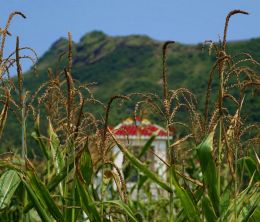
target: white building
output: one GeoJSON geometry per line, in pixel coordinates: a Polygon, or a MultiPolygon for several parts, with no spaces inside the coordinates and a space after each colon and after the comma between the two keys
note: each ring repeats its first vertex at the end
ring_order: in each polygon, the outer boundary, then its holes
{"type": "MultiPolygon", "coordinates": [[[[147,150],[146,154],[140,160],[147,163],[152,170],[165,180],[166,180],[166,173],[167,165],[161,160],[167,161],[167,140],[170,139],[168,135],[166,130],[160,126],[152,123],[146,119],[141,120],[140,118],[136,118],[136,121],[130,118],[129,118],[124,121],[113,128],[113,132],[116,138],[122,143],[133,153],[138,157],[143,147],[152,135],[156,135],[156,137],[151,144],[150,148],[147,150]]],[[[117,146],[113,148],[113,153],[115,163],[122,171],[124,159],[124,156],[117,146]]],[[[133,177],[133,185],[135,179],[133,177]]]]}

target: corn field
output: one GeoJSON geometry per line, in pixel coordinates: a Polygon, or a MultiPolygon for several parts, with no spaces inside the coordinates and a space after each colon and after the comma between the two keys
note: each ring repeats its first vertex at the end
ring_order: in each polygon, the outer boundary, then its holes
{"type": "Polygon", "coordinates": [[[174,46],[174,41],[166,41],[162,48],[162,96],[150,93],[134,93],[127,95],[115,95],[105,104],[95,98],[91,90],[91,84],[83,84],[73,78],[73,65],[72,34],[68,34],[69,42],[66,53],[60,56],[67,56],[66,68],[48,69],[48,81],[44,83],[34,92],[30,92],[25,89],[21,60],[26,59],[37,65],[37,54],[29,47],[21,47],[17,36],[15,51],[5,58],[4,53],[6,38],[12,34],[8,31],[12,21],[16,17],[26,18],[22,12],[13,12],[9,17],[5,27],[0,30],[1,45],[0,52],[0,75],[1,79],[0,96],[1,105],[0,128],[0,137],[5,129],[8,116],[12,114],[19,123],[21,145],[19,149],[0,154],[0,221],[47,221],[72,222],[76,221],[109,222],[132,221],[136,222],[177,221],[225,221],[260,221],[260,182],[260,161],[259,157],[260,139],[259,123],[248,123],[243,114],[243,105],[250,93],[260,89],[260,75],[251,67],[260,65],[251,55],[238,52],[234,55],[229,54],[227,47],[227,38],[229,22],[231,16],[248,13],[241,10],[233,10],[226,17],[223,37],[218,43],[207,41],[205,45],[211,55],[215,55],[215,62],[209,74],[203,112],[198,107],[198,98],[187,88],[174,89],[167,81],[167,49],[174,46]],[[146,161],[140,161],[141,156],[148,152],[156,135],[152,136],[140,150],[140,155],[136,155],[127,145],[118,140],[109,126],[110,112],[116,101],[126,103],[134,99],[138,101],[133,112],[136,117],[144,110],[158,116],[170,136],[171,127],[178,127],[182,129],[182,138],[167,139],[167,160],[155,155],[166,167],[165,178],[156,169],[152,169],[146,161]],[[43,154],[41,158],[32,158],[28,155],[30,148],[27,142],[29,137],[32,137],[43,154]],[[112,149],[116,145],[125,158],[123,170],[115,164],[112,149]],[[87,109],[94,105],[103,107],[103,115],[99,116],[87,109]],[[131,189],[127,186],[132,175],[137,173],[137,181],[131,189]],[[181,121],[176,121],[177,112],[185,112],[186,118],[181,121]],[[28,118],[34,120],[34,128],[29,131],[27,127],[28,118]],[[16,67],[16,77],[9,76],[11,67],[16,67]],[[34,57],[21,54],[26,51],[33,51],[34,57]],[[212,85],[215,80],[219,91],[212,91],[212,85]],[[155,187],[157,195],[151,195],[155,187]]]}

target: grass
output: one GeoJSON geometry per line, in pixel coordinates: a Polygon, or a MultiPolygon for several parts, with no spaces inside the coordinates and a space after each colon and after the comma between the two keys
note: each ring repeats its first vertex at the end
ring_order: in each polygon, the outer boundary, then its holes
{"type": "MultiPolygon", "coordinates": [[[[259,146],[260,130],[257,122],[248,125],[243,115],[243,105],[250,92],[259,90],[260,76],[251,68],[252,64],[259,67],[259,63],[248,54],[243,53],[233,56],[227,51],[226,43],[229,21],[232,15],[249,13],[239,10],[229,12],[226,20],[223,39],[218,43],[208,42],[211,53],[215,54],[215,62],[209,75],[204,112],[198,110],[198,103],[202,102],[187,88],[170,89],[168,82],[167,57],[167,49],[175,45],[173,41],[166,42],[162,49],[162,96],[151,93],[132,93],[128,95],[115,95],[105,104],[96,99],[90,90],[90,86],[73,79],[73,48],[72,35],[68,33],[68,52],[61,56],[67,56],[67,63],[64,69],[48,69],[48,80],[34,92],[26,91],[20,61],[24,56],[19,55],[21,50],[32,50],[28,48],[21,48],[17,37],[16,51],[7,58],[2,57],[10,23],[14,16],[26,17],[20,12],[11,13],[5,28],[1,30],[1,49],[0,54],[1,76],[1,110],[0,132],[5,131],[7,115],[14,114],[20,123],[21,141],[21,150],[0,154],[0,221],[113,221],[260,221],[259,190],[259,146]],[[169,139],[167,143],[168,158],[161,161],[167,166],[166,179],[150,168],[146,161],[141,162],[139,158],[148,152],[153,136],[137,155],[116,138],[112,131],[108,128],[111,110],[118,107],[118,103],[127,103],[132,100],[136,103],[133,110],[134,115],[153,115],[162,120],[169,136],[172,128],[182,129],[182,137],[169,139]],[[43,156],[39,159],[30,159],[28,155],[29,146],[26,141],[31,135],[43,156]],[[124,169],[119,169],[113,161],[112,149],[116,144],[126,159],[124,169]],[[137,172],[137,181],[132,189],[128,189],[127,185],[133,171],[137,172]],[[18,82],[9,77],[9,68],[14,65],[17,67],[18,82]],[[90,106],[100,106],[103,110],[103,115],[98,117],[94,112],[88,112],[90,106]],[[28,135],[26,125],[30,117],[35,121],[33,133],[28,135]],[[211,95],[213,79],[217,79],[218,91],[217,97],[211,95]],[[151,194],[154,186],[159,194],[156,198],[151,194]],[[179,114],[186,117],[180,122],[175,120],[179,114]]],[[[34,62],[36,58],[26,57],[34,62]]]]}

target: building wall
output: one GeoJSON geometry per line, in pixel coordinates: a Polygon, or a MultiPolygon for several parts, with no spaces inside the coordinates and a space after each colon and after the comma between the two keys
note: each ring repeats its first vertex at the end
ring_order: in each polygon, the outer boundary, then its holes
{"type": "MultiPolygon", "coordinates": [[[[167,161],[167,153],[166,140],[160,140],[156,139],[151,145],[154,149],[155,154],[159,156],[162,159],[166,161],[167,161]]],[[[154,155],[153,161],[154,161],[153,165],[153,169],[158,175],[166,180],[166,174],[167,166],[159,159],[155,156],[154,155]]],[[[144,146],[147,141],[147,138],[146,140],[142,139],[132,139],[128,141],[126,140],[120,140],[124,145],[128,144],[127,146],[130,148],[136,146],[140,147],[140,149],[144,146]]],[[[115,163],[121,170],[123,164],[124,156],[117,146],[115,146],[112,151],[115,156],[116,154],[115,163]]]]}

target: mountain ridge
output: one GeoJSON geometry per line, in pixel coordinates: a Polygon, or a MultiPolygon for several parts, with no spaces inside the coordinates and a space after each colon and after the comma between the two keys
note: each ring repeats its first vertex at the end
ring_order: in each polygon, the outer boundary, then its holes
{"type": "MultiPolygon", "coordinates": [[[[96,82],[95,95],[103,101],[107,101],[111,95],[130,93],[135,91],[146,92],[151,91],[155,93],[161,92],[162,48],[163,42],[151,38],[145,35],[110,36],[101,31],[93,31],[82,36],[78,42],[73,42],[73,77],[80,82],[96,82]],[[146,85],[145,88],[142,84],[146,85]]],[[[181,87],[187,87],[200,97],[203,92],[205,95],[210,70],[215,60],[214,56],[208,54],[208,50],[201,44],[183,44],[177,42],[167,50],[167,54],[168,76],[169,86],[174,89],[181,87]]],[[[65,38],[61,38],[54,42],[38,62],[39,82],[47,79],[47,67],[53,67],[57,66],[57,60],[60,54],[67,51],[69,41],[65,38]]],[[[235,41],[228,42],[227,47],[231,54],[244,53],[250,53],[255,60],[260,61],[260,38],[254,38],[249,40],[235,41]]],[[[66,66],[66,57],[60,64],[61,69],[66,66]]],[[[29,71],[26,75],[29,80],[32,76],[29,71]]]]}
{"type": "MultiPolygon", "coordinates": [[[[82,83],[97,83],[93,88],[93,92],[95,97],[106,104],[111,96],[120,94],[124,95],[135,92],[149,92],[162,95],[161,77],[162,69],[162,41],[154,40],[148,36],[137,35],[123,36],[109,36],[99,30],[86,34],[77,42],[73,42],[72,46],[73,62],[72,74],[74,79],[82,83]]],[[[209,55],[207,48],[203,47],[203,44],[182,44],[178,42],[171,46],[167,52],[168,80],[169,89],[176,89],[182,87],[190,89],[198,98],[198,106],[202,110],[204,105],[207,86],[210,70],[216,59],[213,55],[209,55]]],[[[34,92],[48,77],[48,68],[62,71],[67,65],[67,58],[65,54],[58,63],[60,55],[68,51],[68,40],[65,38],[58,38],[50,47],[37,62],[37,75],[33,74],[32,70],[24,74],[24,83],[25,89],[34,92]]],[[[260,61],[260,38],[252,38],[254,39],[231,42],[227,43],[228,51],[232,54],[236,54],[242,52],[249,53],[258,61],[260,61]]],[[[245,113],[253,121],[260,121],[260,97],[249,97],[245,113]]],[[[114,108],[111,113],[110,124],[116,124],[132,112],[132,108],[124,112],[118,108],[114,108]]],[[[5,142],[13,139],[12,135],[19,135],[19,128],[13,124],[9,124],[4,133],[5,142]]],[[[213,81],[213,95],[217,86],[213,81]]],[[[260,74],[260,68],[255,69],[260,74]]],[[[95,112],[102,112],[98,108],[95,112]]],[[[18,141],[14,141],[14,144],[18,145],[18,141]]],[[[9,122],[13,120],[9,118],[9,122]]]]}

